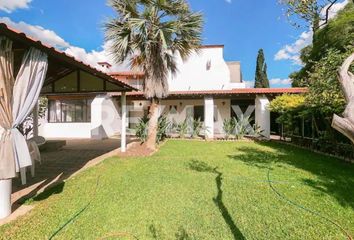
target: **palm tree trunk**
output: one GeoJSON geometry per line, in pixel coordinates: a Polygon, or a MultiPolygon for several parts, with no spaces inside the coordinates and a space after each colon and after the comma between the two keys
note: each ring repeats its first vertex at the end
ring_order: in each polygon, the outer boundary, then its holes
{"type": "Polygon", "coordinates": [[[157,135],[158,125],[159,111],[158,113],[159,107],[159,102],[157,98],[152,98],[151,101],[150,109],[149,114],[148,135],[147,140],[145,144],[147,148],[152,150],[156,150],[156,139],[157,135]]]}

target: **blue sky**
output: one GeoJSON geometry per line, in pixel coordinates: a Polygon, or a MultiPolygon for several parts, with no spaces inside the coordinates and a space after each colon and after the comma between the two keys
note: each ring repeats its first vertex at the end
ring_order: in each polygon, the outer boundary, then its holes
{"type": "MultiPolygon", "coordinates": [[[[298,53],[300,49],[311,41],[312,36],[306,27],[298,29],[291,26],[285,17],[281,7],[276,0],[190,0],[191,7],[196,11],[201,11],[205,18],[205,23],[203,36],[205,44],[225,44],[224,56],[227,61],[241,61],[244,81],[252,81],[254,77],[256,57],[259,47],[264,49],[268,66],[268,75],[273,87],[280,87],[289,86],[288,75],[299,67],[298,62],[298,53]]],[[[96,57],[102,57],[100,52],[104,51],[102,24],[109,17],[114,16],[113,10],[108,7],[105,0],[62,0],[58,1],[38,0],[0,0],[0,22],[6,22],[14,27],[31,34],[38,38],[46,38],[48,43],[63,49],[70,48],[68,51],[78,57],[86,58],[89,63],[96,57]]]]}

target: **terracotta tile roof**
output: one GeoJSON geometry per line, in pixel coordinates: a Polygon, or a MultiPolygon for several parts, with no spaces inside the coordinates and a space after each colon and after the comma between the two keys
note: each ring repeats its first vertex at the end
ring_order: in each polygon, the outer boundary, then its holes
{"type": "Polygon", "coordinates": [[[24,42],[29,45],[33,46],[45,52],[49,55],[65,61],[90,72],[108,81],[118,83],[127,91],[138,90],[124,82],[116,79],[109,75],[95,68],[90,65],[83,62],[70,55],[66,54],[66,53],[51,46],[45,44],[38,40],[26,35],[26,34],[15,29],[11,28],[4,23],[0,23],[0,33],[3,33],[8,36],[24,42]]]}
{"type": "Polygon", "coordinates": [[[107,73],[111,76],[116,77],[122,76],[126,77],[135,76],[141,77],[145,75],[143,72],[126,71],[125,71],[123,72],[117,72],[107,73]]]}
{"type": "Polygon", "coordinates": [[[224,48],[224,45],[220,45],[222,44],[218,45],[203,45],[199,47],[203,49],[208,48],[224,48]]]}
{"type": "MultiPolygon", "coordinates": [[[[220,90],[195,91],[171,91],[169,94],[170,97],[177,96],[195,96],[204,95],[202,96],[209,95],[232,95],[253,94],[282,94],[286,93],[293,94],[299,94],[308,92],[307,88],[246,88],[244,89],[220,90]]],[[[143,92],[131,92],[126,95],[130,96],[144,96],[143,92]]]]}

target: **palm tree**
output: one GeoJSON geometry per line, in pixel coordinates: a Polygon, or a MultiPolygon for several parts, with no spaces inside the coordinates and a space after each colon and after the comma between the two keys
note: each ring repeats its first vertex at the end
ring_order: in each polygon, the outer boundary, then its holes
{"type": "Polygon", "coordinates": [[[191,11],[188,3],[184,0],[109,0],[109,5],[117,12],[118,16],[105,23],[106,40],[111,42],[111,52],[116,62],[121,63],[128,59],[132,69],[139,69],[145,72],[144,87],[144,91],[145,97],[151,101],[149,116],[148,138],[145,144],[148,149],[155,149],[158,120],[158,110],[160,99],[167,97],[169,92],[168,83],[169,74],[173,75],[178,71],[176,63],[176,56],[180,56],[185,61],[193,51],[198,49],[201,43],[201,36],[203,21],[202,15],[191,11]]]}

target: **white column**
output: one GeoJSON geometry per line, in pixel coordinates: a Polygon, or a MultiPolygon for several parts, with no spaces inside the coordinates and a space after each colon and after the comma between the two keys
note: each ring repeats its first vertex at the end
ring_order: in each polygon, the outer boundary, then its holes
{"type": "Polygon", "coordinates": [[[262,133],[265,137],[270,138],[270,112],[268,109],[269,101],[267,97],[263,95],[258,95],[256,96],[255,105],[255,120],[256,124],[260,127],[261,130],[263,130],[263,133],[262,133]]]}
{"type": "Polygon", "coordinates": [[[124,92],[122,92],[121,99],[121,152],[126,152],[126,118],[127,114],[126,101],[126,93],[124,92]]]}
{"type": "Polygon", "coordinates": [[[8,179],[6,180],[0,180],[0,219],[3,219],[7,217],[11,214],[11,199],[12,183],[12,179],[8,179]]]}
{"type": "Polygon", "coordinates": [[[209,96],[208,96],[204,98],[204,123],[206,128],[206,132],[205,135],[206,139],[213,139],[214,137],[214,101],[213,97],[209,96]]]}
{"type": "Polygon", "coordinates": [[[38,110],[39,112],[38,106],[39,108],[38,104],[38,100],[35,106],[34,105],[33,114],[33,137],[37,137],[38,135],[38,125],[39,127],[38,120],[39,116],[38,115],[38,110]]]}

